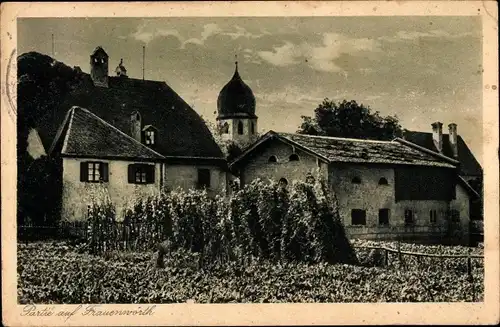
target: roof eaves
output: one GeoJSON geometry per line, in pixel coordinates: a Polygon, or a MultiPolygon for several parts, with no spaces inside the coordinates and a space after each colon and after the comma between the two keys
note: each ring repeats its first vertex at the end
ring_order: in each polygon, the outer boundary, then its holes
{"type": "Polygon", "coordinates": [[[71,130],[73,123],[74,114],[74,110],[71,110],[71,113],[69,118],[68,127],[64,137],[63,146],[61,150],[61,154],[62,154],[66,153],[69,136],[71,132],[71,130]]]}
{"type": "Polygon", "coordinates": [[[480,196],[465,179],[460,176],[458,176],[459,180],[466,189],[467,190],[474,196],[477,198],[481,197],[480,196]]]}
{"type": "Polygon", "coordinates": [[[456,166],[460,165],[459,164],[459,161],[457,161],[441,154],[428,149],[411,142],[400,138],[396,138],[393,140],[402,144],[413,148],[431,155],[435,157],[446,161],[456,166]]]}

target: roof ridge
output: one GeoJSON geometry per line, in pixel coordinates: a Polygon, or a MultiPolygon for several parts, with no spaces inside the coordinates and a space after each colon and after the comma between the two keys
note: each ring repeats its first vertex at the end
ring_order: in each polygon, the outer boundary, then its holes
{"type": "Polygon", "coordinates": [[[148,147],[143,144],[125,133],[98,116],[93,113],[89,110],[88,109],[77,106],[73,106],[72,109],[79,109],[90,114],[92,116],[96,118],[107,126],[118,132],[122,136],[130,140],[137,145],[138,145],[159,156],[163,158],[164,158],[164,156],[148,147]]]}
{"type": "Polygon", "coordinates": [[[276,133],[278,134],[291,135],[306,136],[304,137],[317,138],[329,139],[336,140],[334,139],[340,140],[355,141],[359,142],[374,143],[395,143],[394,140],[388,141],[381,140],[367,139],[357,139],[353,138],[337,137],[328,136],[316,135],[303,134],[297,133],[277,132],[276,133]]]}

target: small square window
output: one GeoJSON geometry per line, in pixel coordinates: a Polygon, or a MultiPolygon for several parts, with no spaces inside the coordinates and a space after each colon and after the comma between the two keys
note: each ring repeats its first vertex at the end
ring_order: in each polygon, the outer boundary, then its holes
{"type": "Polygon", "coordinates": [[[415,221],[414,217],[414,213],[413,210],[407,209],[406,208],[404,218],[405,224],[406,226],[410,226],[414,225],[415,221]]]}
{"type": "Polygon", "coordinates": [[[366,225],[366,211],[361,209],[352,209],[351,212],[351,224],[354,225],[366,225]]]}
{"type": "Polygon", "coordinates": [[[379,209],[379,225],[389,225],[389,222],[390,210],[385,208],[383,209],[379,209]]]}
{"type": "Polygon", "coordinates": [[[211,184],[210,174],[210,170],[208,169],[198,169],[198,182],[197,184],[198,188],[210,188],[211,184]]]}
{"type": "Polygon", "coordinates": [[[437,210],[430,210],[429,215],[431,225],[432,224],[436,224],[437,222],[437,210]]]}

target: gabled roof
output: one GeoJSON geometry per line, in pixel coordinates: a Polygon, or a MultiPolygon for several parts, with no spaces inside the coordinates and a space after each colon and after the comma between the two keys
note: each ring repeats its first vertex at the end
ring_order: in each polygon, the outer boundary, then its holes
{"type": "Polygon", "coordinates": [[[58,106],[37,116],[35,124],[45,148],[49,147],[55,136],[58,128],[68,110],[74,106],[85,108],[117,128],[124,133],[131,135],[130,128],[130,114],[134,111],[138,111],[142,118],[142,125],[153,125],[158,131],[155,148],[157,152],[167,157],[178,158],[190,158],[194,157],[209,160],[225,161],[224,156],[220,148],[215,141],[210,131],[201,117],[173,90],[164,82],[115,77],[109,76],[108,87],[95,87],[89,75],[84,73],[80,76],[80,81],[68,94],[63,94],[58,106]]]}
{"type": "Polygon", "coordinates": [[[294,146],[328,163],[348,163],[381,164],[409,165],[432,166],[437,167],[452,168],[456,167],[457,162],[451,159],[424,149],[424,151],[403,141],[398,140],[390,141],[367,140],[320,136],[286,133],[279,133],[271,131],[264,135],[256,142],[248,148],[229,165],[233,167],[237,166],[259,148],[271,140],[279,140],[294,146]]]}
{"type": "Polygon", "coordinates": [[[462,185],[470,196],[477,199],[481,197],[480,196],[468,182],[460,176],[458,176],[458,180],[460,185],[462,185]]]}
{"type": "Polygon", "coordinates": [[[164,159],[162,155],[144,145],[138,141],[127,135],[86,109],[75,106],[68,111],[66,116],[50,149],[49,153],[53,154],[57,153],[63,156],[72,157],[128,159],[139,160],[139,159],[154,160],[164,159]]]}
{"type": "MultiPolygon", "coordinates": [[[[460,170],[459,174],[463,176],[482,176],[482,168],[460,135],[458,135],[457,145],[458,147],[458,160],[460,163],[460,170]]],[[[435,152],[438,152],[433,141],[432,133],[409,131],[404,131],[404,139],[435,152]]],[[[453,152],[449,142],[449,134],[443,134],[443,149],[442,154],[453,159],[453,152]]]]}

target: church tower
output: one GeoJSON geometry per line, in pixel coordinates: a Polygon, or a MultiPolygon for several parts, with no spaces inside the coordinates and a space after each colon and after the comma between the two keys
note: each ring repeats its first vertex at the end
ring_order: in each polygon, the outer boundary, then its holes
{"type": "Polygon", "coordinates": [[[91,77],[93,82],[95,86],[108,87],[108,56],[102,47],[98,46],[92,53],[90,56],[91,73],[91,77]]]}
{"type": "Polygon", "coordinates": [[[239,74],[238,69],[238,63],[236,60],[235,65],[236,65],[234,74],[230,81],[223,87],[219,94],[217,104],[218,114],[217,119],[217,123],[221,137],[226,140],[232,140],[241,143],[249,143],[254,141],[257,135],[257,121],[258,117],[255,114],[256,103],[254,95],[252,91],[248,85],[244,83],[239,74]]]}

